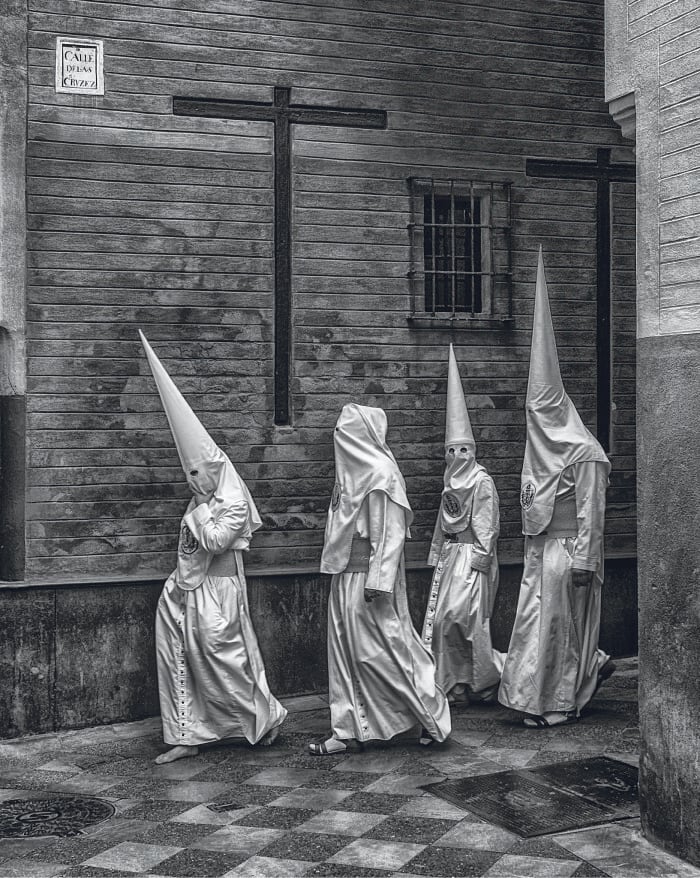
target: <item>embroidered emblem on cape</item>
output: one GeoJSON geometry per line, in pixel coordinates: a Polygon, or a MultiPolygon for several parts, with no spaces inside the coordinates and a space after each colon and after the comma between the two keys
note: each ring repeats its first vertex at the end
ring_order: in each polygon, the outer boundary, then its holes
{"type": "Polygon", "coordinates": [[[183,523],[180,534],[180,548],[183,553],[187,555],[190,555],[197,551],[199,544],[197,540],[192,533],[187,524],[183,523]]]}
{"type": "Polygon", "coordinates": [[[461,514],[461,505],[457,496],[451,493],[445,493],[442,499],[443,505],[445,510],[449,516],[455,518],[461,514]]]}
{"type": "Polygon", "coordinates": [[[333,489],[331,500],[331,509],[336,510],[340,502],[341,496],[341,489],[340,484],[336,482],[333,489]]]}
{"type": "Polygon", "coordinates": [[[521,507],[526,511],[532,507],[535,498],[536,490],[536,486],[531,482],[527,482],[521,489],[520,499],[521,507]]]}

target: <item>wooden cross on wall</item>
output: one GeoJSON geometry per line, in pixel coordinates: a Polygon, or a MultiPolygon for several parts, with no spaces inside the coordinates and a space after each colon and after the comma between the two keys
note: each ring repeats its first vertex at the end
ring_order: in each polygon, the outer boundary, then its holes
{"type": "Polygon", "coordinates": [[[381,110],[366,110],[296,104],[290,104],[290,87],[274,87],[273,103],[222,99],[173,97],[173,114],[232,120],[260,121],[271,122],[274,126],[274,385],[274,423],[280,425],[290,424],[290,378],[292,343],[292,139],[292,124],[301,124],[343,127],[384,129],[387,125],[387,113],[381,110]]]}
{"type": "Polygon", "coordinates": [[[597,334],[596,338],[597,358],[597,437],[605,450],[609,450],[611,438],[612,366],[612,340],[611,327],[612,317],[611,282],[611,182],[634,182],[636,178],[636,167],[630,163],[610,163],[611,149],[597,149],[596,161],[569,161],[534,159],[526,159],[526,175],[562,179],[590,179],[596,181],[596,214],[597,334]]]}

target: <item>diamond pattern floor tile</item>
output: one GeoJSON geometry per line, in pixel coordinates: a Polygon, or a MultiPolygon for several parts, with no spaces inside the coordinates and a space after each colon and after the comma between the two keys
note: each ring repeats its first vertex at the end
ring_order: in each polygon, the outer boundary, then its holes
{"type": "Polygon", "coordinates": [[[101,853],[84,861],[83,865],[136,873],[150,870],[165,860],[180,852],[181,848],[174,846],[145,844],[130,842],[122,842],[118,845],[109,848],[101,853]]]}
{"type": "Polygon", "coordinates": [[[236,742],[203,748],[197,757],[158,767],[152,759],[164,750],[158,721],[103,727],[0,744],[0,800],[39,797],[50,791],[83,792],[112,802],[117,810],[111,819],[74,838],[0,839],[0,875],[10,878],[91,878],[139,875],[143,878],[222,878],[288,875],[405,878],[412,876],[529,876],[588,878],[668,875],[674,878],[700,878],[700,872],[642,840],[635,820],[580,831],[525,840],[421,789],[423,783],[603,755],[636,765],[635,666],[631,663],[619,686],[617,673],[579,724],[541,736],[527,731],[517,715],[497,706],[462,708],[453,712],[453,734],[449,743],[420,749],[412,732],[388,743],[323,759],[308,754],[307,742],[328,732],[329,716],[326,700],[311,695],[288,701],[292,711],[276,744],[267,750],[236,742]],[[213,803],[232,806],[220,812],[207,807],[213,803]]]}
{"type": "Polygon", "coordinates": [[[367,838],[357,839],[329,858],[329,862],[355,866],[393,870],[400,868],[424,850],[425,846],[420,844],[376,840],[367,838]]]}

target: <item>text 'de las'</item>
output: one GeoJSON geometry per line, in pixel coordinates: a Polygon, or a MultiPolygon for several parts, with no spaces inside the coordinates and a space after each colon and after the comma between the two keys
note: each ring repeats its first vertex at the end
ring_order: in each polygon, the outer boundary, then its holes
{"type": "Polygon", "coordinates": [[[56,92],[99,95],[104,94],[103,64],[103,42],[99,40],[57,37],[56,42],[56,65],[55,88],[56,92]]]}

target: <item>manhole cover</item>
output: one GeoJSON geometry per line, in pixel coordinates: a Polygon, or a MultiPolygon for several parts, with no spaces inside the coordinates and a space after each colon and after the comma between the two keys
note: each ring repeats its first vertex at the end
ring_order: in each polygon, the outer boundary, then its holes
{"type": "Polygon", "coordinates": [[[615,760],[600,758],[561,763],[530,770],[516,770],[427,784],[423,788],[431,793],[470,811],[491,822],[504,827],[524,837],[531,837],[594,825],[638,814],[636,769],[615,760]]]}
{"type": "Polygon", "coordinates": [[[17,799],[0,802],[0,838],[30,838],[48,836],[68,837],[77,835],[85,828],[108,819],[115,813],[115,808],[111,803],[90,797],[67,797],[56,798],[17,799]]]}
{"type": "Polygon", "coordinates": [[[606,757],[595,757],[588,759],[554,764],[535,769],[529,769],[528,774],[536,776],[544,782],[566,790],[591,802],[613,810],[617,818],[636,816],[639,812],[638,793],[638,769],[623,762],[606,757]]]}

